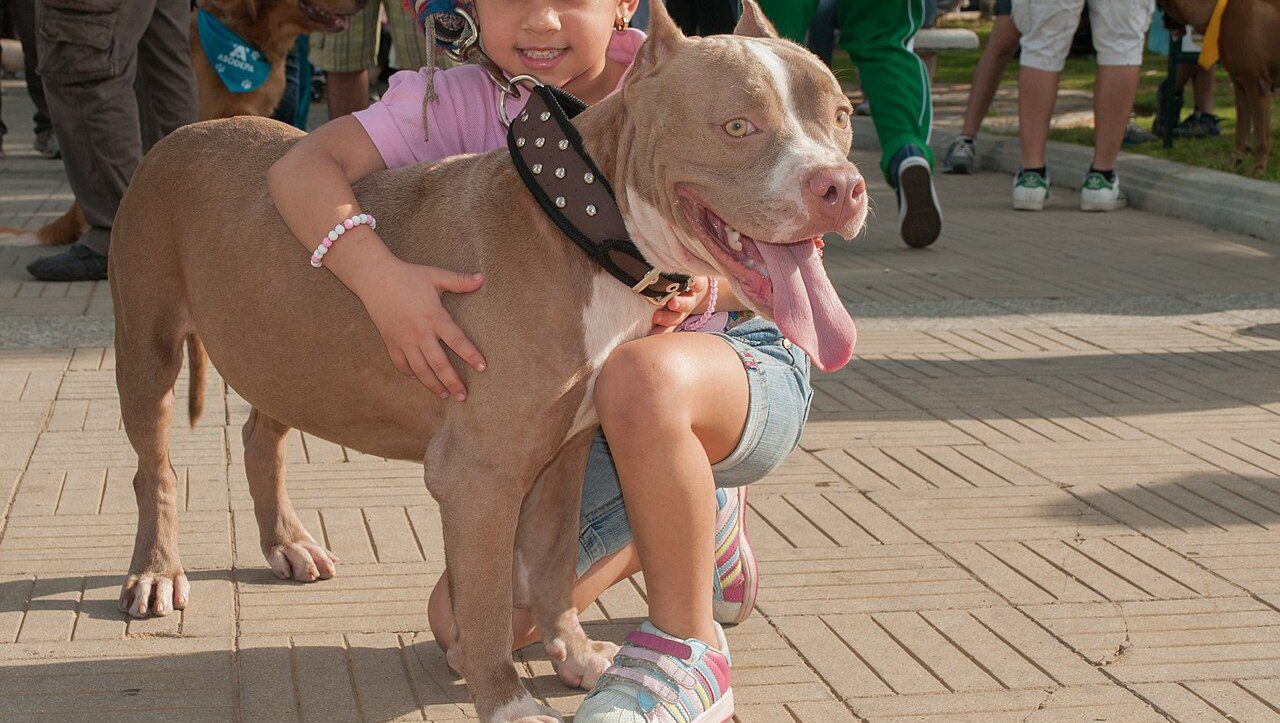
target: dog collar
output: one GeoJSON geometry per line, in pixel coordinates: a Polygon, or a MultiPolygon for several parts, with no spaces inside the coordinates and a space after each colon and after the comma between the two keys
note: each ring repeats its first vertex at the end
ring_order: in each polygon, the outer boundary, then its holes
{"type": "Polygon", "coordinates": [[[612,187],[585,150],[581,136],[570,120],[587,107],[585,103],[561,89],[545,85],[528,76],[521,76],[511,82],[530,81],[533,90],[524,109],[509,123],[508,148],[519,175],[532,195],[555,225],[603,269],[655,305],[662,306],[674,296],[689,289],[692,280],[687,275],[661,272],[648,263],[629,236],[612,187]]]}
{"type": "Polygon", "coordinates": [[[271,70],[271,64],[262,53],[206,10],[200,7],[197,12],[197,31],[202,49],[225,87],[232,93],[245,93],[255,90],[267,80],[271,70]]]}

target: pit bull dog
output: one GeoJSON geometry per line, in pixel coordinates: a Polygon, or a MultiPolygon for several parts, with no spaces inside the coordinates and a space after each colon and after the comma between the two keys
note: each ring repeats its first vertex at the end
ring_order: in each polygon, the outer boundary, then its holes
{"type": "MultiPolygon", "coordinates": [[[[167,455],[175,384],[187,339],[192,369],[192,417],[198,414],[205,350],[229,385],[253,406],[243,432],[246,471],[265,554],[272,568],[308,580],[333,559],[302,526],[284,489],[283,440],[291,426],[365,453],[424,463],[426,487],[439,503],[457,632],[458,660],[481,719],[488,721],[559,721],[524,690],[510,656],[513,591],[531,610],[557,672],[567,683],[593,686],[615,648],[586,638],[570,600],[582,478],[594,426],[593,380],[611,349],[649,330],[653,306],[596,265],[553,225],[523,183],[506,150],[375,173],[355,186],[357,198],[392,251],[409,262],[484,273],[482,290],[445,299],[445,307],[487,357],[486,373],[459,368],[470,395],[465,403],[444,402],[395,368],[359,300],[332,275],[312,267],[269,198],[264,174],[302,134],[265,118],[236,118],[189,125],[160,142],[141,164],[116,217],[109,273],[116,320],[117,379],[125,428],[140,461],[134,481],[139,513],[135,550],[119,604],[132,615],[161,614],[188,604],[189,588],[178,553],[177,481],[167,455]]],[[[825,371],[842,367],[851,358],[856,330],[822,267],[817,241],[827,231],[851,238],[862,229],[867,211],[864,180],[847,157],[851,146],[850,105],[831,72],[809,52],[778,37],[753,1],[749,0],[736,35],[686,39],[656,3],[649,37],[620,91],[576,116],[583,147],[613,186],[628,232],[649,263],[664,271],[727,278],[738,298],[771,319],[825,371]]]]}
{"type": "MultiPolygon", "coordinates": [[[[1219,39],[1219,52],[1223,67],[1230,76],[1235,92],[1237,119],[1235,159],[1238,166],[1260,175],[1266,170],[1271,144],[1271,113],[1272,97],[1280,87],[1280,0],[1232,0],[1222,12],[1219,39]],[[1248,165],[1252,150],[1252,165],[1248,165]]],[[[1189,24],[1202,34],[1208,27],[1219,0],[1161,0],[1161,6],[1168,17],[1180,24],[1189,24]]]]}

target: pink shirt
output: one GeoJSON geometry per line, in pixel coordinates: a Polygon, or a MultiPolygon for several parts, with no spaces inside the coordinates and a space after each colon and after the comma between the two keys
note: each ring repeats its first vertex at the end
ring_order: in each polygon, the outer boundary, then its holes
{"type": "MultiPolygon", "coordinates": [[[[499,89],[485,70],[477,65],[467,64],[445,70],[436,70],[434,83],[438,100],[429,104],[427,110],[430,127],[430,140],[424,140],[422,108],[428,69],[397,72],[391,77],[388,90],[380,101],[354,115],[372,140],[389,169],[466,153],[480,153],[506,147],[506,131],[498,112],[499,89]]],[[[630,65],[646,36],[639,29],[613,33],[607,51],[608,59],[630,65]]],[[[520,111],[527,100],[528,91],[522,87],[519,99],[504,95],[509,118],[520,111]]]]}

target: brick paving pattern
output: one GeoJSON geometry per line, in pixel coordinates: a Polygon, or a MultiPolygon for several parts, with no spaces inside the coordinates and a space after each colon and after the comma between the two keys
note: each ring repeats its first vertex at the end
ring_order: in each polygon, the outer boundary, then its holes
{"type": "MultiPolygon", "coordinates": [[[[758,614],[730,631],[740,721],[1280,720],[1280,247],[1134,211],[1084,216],[1071,193],[1058,193],[1041,215],[1010,212],[1007,177],[939,178],[947,228],[936,248],[914,253],[896,239],[892,193],[877,179],[870,188],[878,209],[864,238],[827,247],[827,268],[863,332],[856,360],[841,373],[819,376],[811,420],[800,447],[778,471],[752,488],[749,524],[762,564],[758,614]]],[[[178,412],[171,455],[181,483],[182,551],[194,588],[191,608],[161,620],[127,621],[114,606],[133,540],[133,453],[120,426],[107,284],[49,285],[28,280],[22,266],[45,252],[23,236],[0,237],[0,718],[28,720],[462,720],[472,708],[426,631],[425,596],[443,566],[439,518],[415,464],[382,461],[294,431],[288,445],[290,492],[304,520],[342,559],[338,578],[309,586],[275,581],[261,558],[240,460],[245,403],[211,373],[205,418],[192,430],[178,412]]],[[[22,122],[10,121],[9,158],[0,162],[0,226],[31,230],[61,213],[71,199],[59,164],[34,157],[22,122]]],[[[643,580],[611,589],[585,616],[594,635],[619,638],[645,615],[643,580]]],[[[557,683],[545,658],[533,649],[519,658],[536,694],[568,713],[581,698],[557,683]]],[[[20,85],[5,81],[6,105],[21,103],[20,85]]]]}

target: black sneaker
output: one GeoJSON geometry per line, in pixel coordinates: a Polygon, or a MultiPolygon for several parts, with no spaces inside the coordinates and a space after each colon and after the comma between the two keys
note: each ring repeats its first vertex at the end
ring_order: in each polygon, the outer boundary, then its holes
{"type": "Polygon", "coordinates": [[[1132,146],[1159,140],[1159,136],[1149,132],[1139,127],[1131,121],[1127,126],[1122,141],[1122,146],[1132,146]]]}
{"type": "Polygon", "coordinates": [[[34,278],[44,281],[72,281],[105,280],[107,276],[107,256],[100,254],[77,242],[73,244],[61,253],[35,260],[26,266],[27,270],[34,278]]]}
{"type": "Polygon", "coordinates": [[[922,151],[914,145],[906,145],[891,160],[891,184],[895,187],[899,209],[898,217],[901,236],[906,244],[914,248],[927,247],[939,238],[942,224],[942,214],[932,180],[932,169],[922,151]]]}
{"type": "Polygon", "coordinates": [[[1175,127],[1173,132],[1175,137],[1184,138],[1195,138],[1216,137],[1220,134],[1219,117],[1213,114],[1196,111],[1175,127]]]}
{"type": "Polygon", "coordinates": [[[57,159],[61,158],[60,146],[57,138],[52,129],[39,132],[32,146],[44,159],[57,159]]]}

